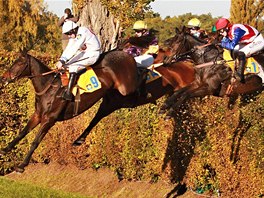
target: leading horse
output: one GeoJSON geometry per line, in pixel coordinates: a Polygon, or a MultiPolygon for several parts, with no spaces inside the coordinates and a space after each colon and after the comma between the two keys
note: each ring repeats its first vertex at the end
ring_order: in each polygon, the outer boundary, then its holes
{"type": "MultiPolygon", "coordinates": [[[[223,60],[223,50],[215,45],[199,39],[189,34],[184,27],[181,32],[176,27],[176,35],[173,37],[167,40],[166,45],[170,46],[172,54],[168,59],[170,61],[173,59],[185,59],[187,57],[191,58],[194,63],[199,65],[195,66],[196,74],[196,79],[188,86],[176,92],[166,100],[161,110],[162,112],[169,108],[169,115],[173,113],[173,109],[177,108],[189,98],[198,97],[203,97],[208,95],[212,95],[220,97],[227,96],[236,98],[239,94],[247,94],[263,90],[262,79],[258,75],[252,74],[246,75],[244,83],[232,79],[233,75],[232,70],[225,64],[218,60],[223,60]]],[[[264,65],[264,57],[262,53],[253,57],[261,64],[264,65]]]]}
{"type": "MultiPolygon", "coordinates": [[[[31,145],[31,147],[24,160],[17,168],[17,172],[23,172],[25,166],[27,166],[34,151],[52,126],[58,121],[66,120],[75,116],[74,107],[74,102],[70,102],[63,100],[61,96],[64,89],[61,82],[60,75],[53,73],[50,68],[49,68],[31,55],[26,54],[19,57],[8,71],[4,73],[1,80],[4,84],[22,78],[26,77],[30,78],[35,90],[35,111],[24,128],[13,141],[10,142],[0,153],[4,154],[13,149],[16,144],[38,125],[40,124],[40,128],[34,140],[31,145]]],[[[92,106],[110,90],[116,89],[122,95],[128,95],[136,91],[137,77],[136,64],[133,58],[124,52],[120,51],[113,51],[108,53],[102,54],[100,60],[95,64],[93,68],[101,84],[101,89],[91,93],[81,95],[81,101],[83,101],[80,105],[76,114],[76,115],[80,114],[92,106]]]]}
{"type": "Polygon", "coordinates": [[[4,148],[0,151],[0,155],[3,155],[10,151],[32,130],[40,124],[40,127],[23,162],[16,167],[16,172],[23,172],[25,168],[29,163],[33,153],[49,130],[56,122],[70,119],[77,115],[81,114],[92,106],[102,98],[100,106],[95,116],[83,133],[74,141],[73,145],[77,146],[82,144],[94,126],[103,118],[120,108],[130,108],[152,102],[167,93],[171,94],[175,90],[180,89],[191,83],[194,79],[194,70],[191,64],[183,63],[174,63],[167,67],[156,68],[164,77],[147,84],[147,90],[153,94],[151,98],[139,97],[136,91],[136,66],[133,57],[122,51],[113,51],[103,55],[99,62],[93,66],[94,71],[102,84],[102,88],[92,93],[85,93],[81,95],[81,102],[77,114],[74,114],[74,102],[65,101],[60,96],[64,90],[59,74],[55,74],[51,69],[34,57],[30,55],[24,55],[18,58],[9,70],[3,74],[1,81],[4,83],[12,82],[21,78],[28,78],[31,80],[35,90],[35,111],[25,126],[15,138],[4,148]]]}

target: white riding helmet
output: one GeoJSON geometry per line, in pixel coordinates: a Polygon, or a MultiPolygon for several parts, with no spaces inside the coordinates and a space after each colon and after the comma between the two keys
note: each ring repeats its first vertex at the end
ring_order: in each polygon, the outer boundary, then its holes
{"type": "Polygon", "coordinates": [[[72,21],[68,20],[69,21],[64,22],[62,29],[62,33],[64,33],[64,34],[76,28],[77,26],[78,28],[78,25],[72,21]]]}

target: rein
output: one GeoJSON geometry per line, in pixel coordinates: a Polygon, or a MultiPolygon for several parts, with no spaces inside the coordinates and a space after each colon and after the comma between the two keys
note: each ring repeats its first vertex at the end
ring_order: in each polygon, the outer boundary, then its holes
{"type": "MultiPolygon", "coordinates": [[[[38,92],[35,91],[35,94],[39,96],[43,95],[52,85],[53,82],[56,78],[59,73],[57,72],[60,70],[56,69],[54,70],[40,74],[36,75],[32,75],[28,76],[27,77],[31,79],[36,77],[40,77],[48,75],[53,73],[57,73],[56,74],[53,79],[52,79],[50,83],[48,81],[47,85],[48,84],[42,91],[38,92]]],[[[27,64],[26,66],[22,71],[16,78],[17,78],[22,75],[22,74],[26,69],[27,67],[31,68],[31,64],[30,57],[28,57],[27,60],[27,64]]],[[[30,72],[31,74],[31,71],[30,72]]]]}
{"type": "Polygon", "coordinates": [[[58,73],[59,71],[60,70],[57,69],[47,72],[37,75],[33,75],[27,77],[29,78],[32,78],[45,76],[50,74],[53,73],[58,73]]]}
{"type": "Polygon", "coordinates": [[[193,66],[196,68],[201,68],[214,65],[217,64],[226,64],[224,63],[235,61],[233,60],[221,60],[217,61],[213,61],[201,64],[193,66]]]}
{"type": "Polygon", "coordinates": [[[196,46],[185,52],[177,55],[177,53],[174,53],[176,54],[172,57],[176,60],[181,57],[192,53],[196,51],[198,48],[200,50],[211,45],[215,45],[211,43],[207,43],[207,44],[200,46],[196,46]]]}

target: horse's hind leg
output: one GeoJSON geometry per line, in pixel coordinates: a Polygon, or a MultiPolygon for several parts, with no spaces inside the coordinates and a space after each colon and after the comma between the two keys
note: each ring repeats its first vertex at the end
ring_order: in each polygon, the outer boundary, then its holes
{"type": "Polygon", "coordinates": [[[31,117],[27,123],[27,124],[24,128],[13,141],[10,142],[6,147],[1,150],[0,151],[0,155],[3,154],[1,155],[5,154],[13,149],[16,144],[18,144],[18,142],[22,139],[32,130],[40,123],[40,121],[38,113],[35,112],[31,117]]]}
{"type": "Polygon", "coordinates": [[[79,146],[84,143],[86,138],[90,132],[97,124],[100,120],[113,112],[118,109],[121,108],[116,100],[116,102],[115,102],[109,98],[104,97],[102,103],[101,103],[99,108],[95,116],[92,120],[88,126],[80,136],[73,142],[73,146],[79,146]],[[113,101],[112,103],[110,102],[113,101]]]}
{"type": "Polygon", "coordinates": [[[38,133],[35,138],[31,145],[30,149],[26,156],[24,160],[21,164],[17,166],[16,171],[21,173],[24,172],[24,169],[29,163],[33,153],[43,139],[44,137],[52,126],[55,124],[55,121],[53,121],[49,120],[49,121],[44,123],[43,125],[42,123],[38,133]]]}

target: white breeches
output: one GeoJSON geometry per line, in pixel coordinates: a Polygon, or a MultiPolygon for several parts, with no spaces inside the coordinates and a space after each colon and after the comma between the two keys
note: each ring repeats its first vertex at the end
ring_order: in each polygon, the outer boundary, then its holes
{"type": "Polygon", "coordinates": [[[257,52],[263,49],[264,47],[264,39],[262,35],[263,34],[259,34],[254,40],[254,41],[248,44],[241,44],[235,45],[237,46],[233,49],[241,51],[245,53],[246,57],[248,57],[257,52]]]}
{"type": "Polygon", "coordinates": [[[152,55],[147,54],[143,54],[145,55],[142,55],[135,57],[134,58],[137,64],[137,67],[142,67],[146,68],[153,64],[154,63],[154,59],[152,55]]]}
{"type": "Polygon", "coordinates": [[[98,60],[100,55],[100,51],[78,51],[78,52],[72,59],[67,62],[69,71],[71,73],[75,72],[75,73],[93,64],[98,60]]]}

